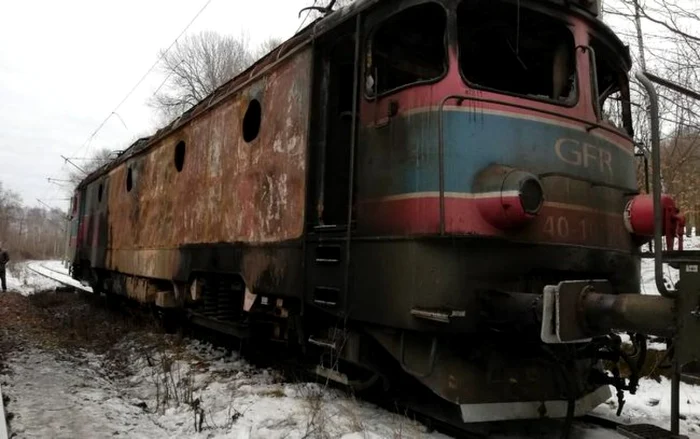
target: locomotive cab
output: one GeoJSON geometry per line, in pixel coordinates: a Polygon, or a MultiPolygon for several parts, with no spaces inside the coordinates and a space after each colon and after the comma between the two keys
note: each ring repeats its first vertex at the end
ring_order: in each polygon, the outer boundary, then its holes
{"type": "MultiPolygon", "coordinates": [[[[407,1],[358,3],[348,9],[360,13],[343,27],[355,40],[355,77],[346,76],[346,89],[356,90],[356,107],[351,108],[355,124],[348,134],[356,149],[348,155],[320,135],[311,150],[312,167],[307,215],[306,303],[329,316],[328,327],[313,337],[319,346],[336,346],[335,318],[348,318],[352,323],[340,334],[361,344],[368,336],[403,369],[445,400],[454,402],[464,423],[543,416],[542,405],[550,409],[544,416],[564,416],[567,398],[575,397],[581,413],[604,401],[610,393],[594,379],[598,358],[577,360],[578,386],[573,395],[548,377],[560,375],[558,366],[543,363],[539,327],[524,332],[518,320],[503,325],[499,314],[514,300],[513,292],[539,296],[547,285],[582,279],[604,279],[614,292],[639,293],[639,244],[625,227],[624,208],[637,191],[627,72],[632,64],[627,49],[595,16],[595,7],[555,1],[407,1]],[[325,208],[342,199],[348,204],[342,215],[332,220],[325,208]],[[334,173],[328,162],[335,160],[350,173],[334,173]]],[[[323,96],[334,75],[317,66],[315,107],[321,121],[328,108],[323,96]]],[[[360,350],[340,355],[354,365],[372,369],[372,362],[361,358],[360,350]]]]}

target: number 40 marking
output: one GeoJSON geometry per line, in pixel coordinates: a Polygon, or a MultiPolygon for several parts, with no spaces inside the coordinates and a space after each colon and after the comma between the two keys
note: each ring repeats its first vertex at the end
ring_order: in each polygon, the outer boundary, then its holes
{"type": "Polygon", "coordinates": [[[544,227],[544,232],[549,235],[553,237],[564,238],[568,238],[570,233],[570,229],[567,217],[559,216],[561,217],[547,216],[544,227]]]}
{"type": "Polygon", "coordinates": [[[571,227],[568,218],[563,216],[548,216],[545,221],[543,232],[553,238],[566,239],[574,236],[583,240],[588,239],[592,234],[593,236],[592,224],[588,223],[586,219],[582,219],[574,223],[575,227],[571,227]]]}

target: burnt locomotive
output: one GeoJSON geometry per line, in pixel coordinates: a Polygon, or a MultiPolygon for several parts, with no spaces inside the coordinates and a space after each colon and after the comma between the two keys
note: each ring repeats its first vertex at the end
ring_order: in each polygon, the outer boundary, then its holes
{"type": "MultiPolygon", "coordinates": [[[[359,388],[390,379],[395,370],[403,370],[448,403],[463,423],[582,414],[610,397],[596,338],[613,328],[667,333],[669,319],[653,324],[610,303],[610,299],[639,297],[640,244],[647,239],[652,200],[638,195],[629,94],[630,55],[619,39],[597,17],[597,5],[585,0],[359,0],[312,23],[166,127],[129,147],[118,159],[85,178],[76,190],[72,207],[72,273],[99,292],[121,295],[170,310],[185,312],[194,322],[240,337],[281,342],[322,358],[315,372],[359,388]],[[565,329],[567,323],[590,317],[595,324],[565,329]],[[585,310],[572,301],[587,290],[585,310]]],[[[669,198],[664,228],[672,242],[679,219],[669,198]]],[[[672,313],[670,306],[641,305],[641,309],[672,313]]]]}

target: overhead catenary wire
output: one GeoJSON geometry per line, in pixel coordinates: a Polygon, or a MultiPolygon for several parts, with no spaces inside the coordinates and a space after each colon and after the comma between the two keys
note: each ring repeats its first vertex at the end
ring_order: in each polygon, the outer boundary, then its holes
{"type": "MultiPolygon", "coordinates": [[[[89,136],[79,150],[79,151],[86,147],[86,153],[89,148],[89,144],[109,120],[126,101],[157,66],[162,59],[192,25],[195,21],[209,5],[213,0],[207,0],[206,2],[194,16],[185,27],[166,49],[162,51],[158,58],[129,91],[124,97],[108,115],[89,136]]],[[[126,128],[126,125],[122,119],[122,122],[126,128]]]]}
{"type": "MultiPolygon", "coordinates": [[[[129,128],[123,119],[117,112],[148,76],[157,66],[162,59],[172,48],[210,4],[214,0],[207,0],[204,4],[167,48],[163,51],[157,59],[114,108],[88,137],[85,142],[72,153],[71,156],[77,156],[84,148],[86,157],[88,154],[90,143],[110,119],[113,116],[117,116],[128,132],[129,128]]],[[[49,185],[44,195],[44,199],[53,188],[55,192],[56,186],[49,183],[49,185]]],[[[70,161],[66,160],[63,165],[70,161]]],[[[81,171],[85,171],[78,167],[81,171]]]]}
{"type": "MultiPolygon", "coordinates": [[[[167,48],[163,51],[157,59],[107,116],[103,120],[78,149],[72,155],[74,156],[85,149],[85,156],[87,156],[91,142],[102,129],[112,116],[117,116],[125,128],[130,131],[125,121],[117,112],[154,69],[163,58],[178,42],[178,41],[210,4],[213,0],[207,0],[204,4],[167,48]]],[[[304,26],[309,17],[311,11],[308,11],[297,32],[304,26]]],[[[158,90],[164,85],[168,78],[159,85],[158,90]]],[[[314,0],[313,6],[317,5],[318,0],[314,0]]]]}
{"type": "Polygon", "coordinates": [[[37,198],[36,200],[41,204],[50,210],[54,209],[52,208],[54,207],[49,206],[49,205],[40,199],[37,198]]]}
{"type": "MultiPolygon", "coordinates": [[[[86,140],[78,151],[87,147],[86,154],[89,149],[89,145],[91,141],[100,131],[113,115],[117,116],[128,131],[128,127],[117,111],[126,101],[156,67],[166,54],[176,45],[178,41],[210,4],[213,0],[207,0],[206,2],[169,46],[164,50],[153,64],[125,96],[102,122],[97,127],[86,140]]],[[[308,10],[304,19],[295,33],[302,29],[309,17],[311,10],[308,10]]],[[[158,88],[158,90],[167,82],[167,77],[158,88]]],[[[317,5],[318,0],[314,0],[312,7],[317,5]]]]}
{"type": "Polygon", "coordinates": [[[87,175],[88,173],[86,170],[79,166],[74,163],[73,162],[73,161],[66,157],[62,155],[61,154],[61,159],[62,157],[65,161],[65,162],[70,164],[75,168],[87,175]]]}

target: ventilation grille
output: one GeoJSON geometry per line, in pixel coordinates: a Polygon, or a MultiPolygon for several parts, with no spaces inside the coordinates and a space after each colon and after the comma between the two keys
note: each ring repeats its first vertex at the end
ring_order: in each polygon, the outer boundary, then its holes
{"type": "Polygon", "coordinates": [[[244,291],[244,287],[241,281],[232,277],[224,276],[208,277],[204,282],[202,294],[203,304],[200,312],[207,317],[223,321],[235,321],[240,316],[242,305],[242,299],[244,291]]]}

